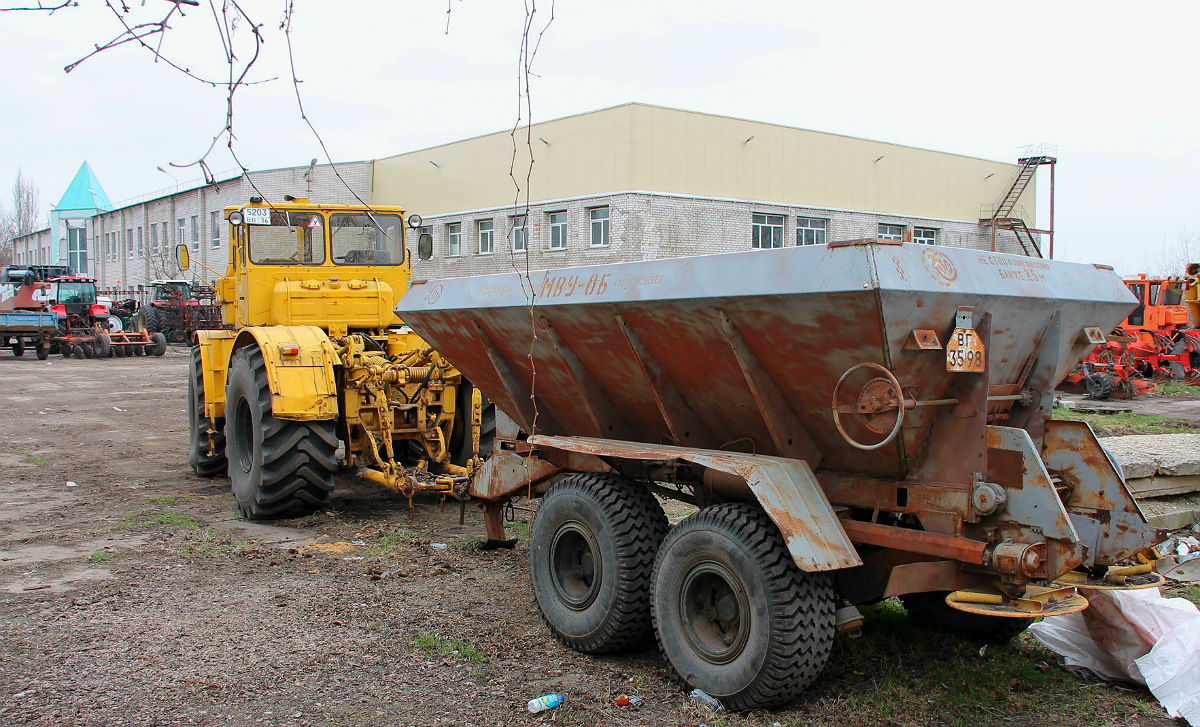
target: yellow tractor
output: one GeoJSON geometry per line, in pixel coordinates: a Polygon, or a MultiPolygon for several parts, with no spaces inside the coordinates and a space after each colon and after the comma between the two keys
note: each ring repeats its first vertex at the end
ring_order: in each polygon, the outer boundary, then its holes
{"type": "MultiPolygon", "coordinates": [[[[359,475],[411,498],[418,491],[440,492],[465,499],[467,477],[479,464],[483,399],[454,367],[396,317],[392,309],[411,281],[411,265],[405,242],[405,211],[400,208],[309,204],[308,200],[287,198],[284,204],[267,204],[255,196],[248,205],[224,210],[231,230],[228,271],[214,283],[223,321],[233,330],[201,330],[191,355],[189,385],[190,465],[197,474],[212,477],[228,472],[238,510],[249,519],[301,515],[328,504],[336,469],[356,470],[359,475]]],[[[176,249],[180,269],[191,265],[185,244],[176,249]]],[[[421,217],[410,215],[407,226],[418,228],[421,217]]]]}

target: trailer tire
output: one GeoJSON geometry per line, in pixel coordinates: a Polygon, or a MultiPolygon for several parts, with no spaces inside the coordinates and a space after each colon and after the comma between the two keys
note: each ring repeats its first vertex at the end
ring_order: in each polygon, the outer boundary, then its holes
{"type": "Polygon", "coordinates": [[[335,456],[338,445],[334,420],[298,421],[277,419],[273,415],[265,362],[261,352],[254,344],[238,350],[233,356],[226,388],[226,415],[225,430],[228,471],[237,508],[247,520],[304,515],[328,504],[337,462],[335,456]]]}
{"type": "Polygon", "coordinates": [[[165,336],[160,332],[155,332],[150,335],[152,343],[145,346],[145,355],[159,357],[163,356],[167,349],[167,341],[165,336]]]}
{"type": "Polygon", "coordinates": [[[556,639],[572,649],[590,654],[618,652],[646,643],[651,630],[650,597],[652,571],[657,550],[669,527],[661,506],[646,487],[620,475],[605,473],[573,474],[553,486],[545,495],[530,529],[529,568],[535,599],[543,620],[556,639]]]}
{"type": "Polygon", "coordinates": [[[213,431],[209,431],[209,420],[204,415],[205,395],[200,347],[192,347],[189,363],[188,399],[189,407],[189,465],[198,476],[213,477],[227,473],[225,428],[225,418],[217,418],[211,422],[213,431]],[[209,442],[211,437],[212,448],[210,452],[209,442]]]}
{"type": "Polygon", "coordinates": [[[797,567],[778,528],[758,506],[745,503],[724,503],[703,509],[676,525],[663,542],[654,568],[653,615],[658,645],[677,679],[688,688],[698,688],[721,701],[727,708],[736,710],[779,707],[796,699],[819,675],[830,656],[835,632],[835,593],[827,574],[804,572],[797,567]]]}
{"type": "Polygon", "coordinates": [[[16,357],[20,357],[24,355],[25,351],[25,344],[22,338],[15,338],[11,346],[12,353],[16,357]]]}
{"type": "Polygon", "coordinates": [[[925,627],[955,634],[976,641],[992,644],[1002,644],[1022,633],[1032,623],[1033,619],[988,616],[961,611],[946,604],[945,599],[949,591],[903,594],[899,598],[909,616],[925,627]]]}
{"type": "Polygon", "coordinates": [[[101,332],[95,334],[93,347],[94,353],[96,358],[109,358],[112,348],[111,339],[108,334],[101,332]]]}
{"type": "Polygon", "coordinates": [[[125,357],[127,354],[127,347],[123,345],[114,345],[113,348],[113,355],[116,357],[125,357]]]}
{"type": "Polygon", "coordinates": [[[36,355],[38,359],[43,361],[48,359],[50,352],[50,344],[43,341],[37,344],[35,348],[36,355]]]}

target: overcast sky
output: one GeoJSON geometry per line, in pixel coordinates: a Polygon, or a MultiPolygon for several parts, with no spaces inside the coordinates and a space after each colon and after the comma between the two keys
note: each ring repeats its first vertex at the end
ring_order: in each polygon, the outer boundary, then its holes
{"type": "MultiPolygon", "coordinates": [[[[1198,2],[857,2],[646,0],[558,0],[535,63],[532,93],[535,122],[634,101],[850,135],[1011,162],[1026,144],[1057,145],[1056,258],[1112,264],[1125,274],[1141,271],[1186,231],[1200,232],[1200,92],[1196,91],[1198,2]]],[[[517,61],[525,4],[520,0],[451,0],[449,35],[444,0],[296,1],[293,40],[306,110],[337,160],[372,159],[511,127],[517,116],[517,61]]],[[[133,45],[100,54],[67,75],[62,68],[120,31],[116,18],[97,0],[79,0],[82,7],[57,12],[0,14],[0,68],[5,69],[0,111],[0,203],[11,206],[7,191],[19,168],[40,186],[43,213],[58,199],[83,160],[88,160],[114,203],[173,185],[161,165],[183,182],[199,172],[167,166],[197,159],[224,123],[224,93],[191,81],[133,45]]],[[[250,169],[302,165],[323,153],[297,113],[279,21],[284,1],[241,0],[268,41],[251,77],[281,79],[239,90],[235,122],[239,157],[250,169]]],[[[162,51],[204,77],[226,74],[209,0],[202,0],[166,36],[162,51]]],[[[1041,173],[1038,223],[1048,225],[1048,175],[1041,173]]],[[[537,0],[536,30],[549,19],[550,0],[537,0]]],[[[227,151],[213,155],[213,170],[234,168],[227,151]]],[[[146,0],[134,13],[161,12],[166,0],[146,0]]]]}

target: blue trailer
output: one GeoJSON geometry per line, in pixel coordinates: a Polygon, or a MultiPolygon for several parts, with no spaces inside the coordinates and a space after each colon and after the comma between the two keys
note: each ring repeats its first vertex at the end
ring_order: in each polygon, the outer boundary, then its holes
{"type": "Polygon", "coordinates": [[[27,348],[34,347],[38,360],[44,360],[49,356],[52,339],[58,334],[58,316],[51,312],[29,311],[0,311],[0,345],[11,350],[14,356],[22,356],[27,348]]]}

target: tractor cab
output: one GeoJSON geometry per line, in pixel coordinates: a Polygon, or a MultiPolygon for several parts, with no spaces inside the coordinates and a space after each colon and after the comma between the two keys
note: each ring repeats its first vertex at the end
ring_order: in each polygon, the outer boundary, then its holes
{"type": "Polygon", "coordinates": [[[50,279],[47,295],[53,312],[71,321],[71,327],[89,326],[98,318],[107,319],[108,313],[107,307],[98,302],[95,279],[81,276],[65,276],[50,279]]]}
{"type": "MultiPolygon", "coordinates": [[[[315,325],[328,330],[333,326],[349,330],[378,331],[403,325],[392,309],[408,287],[412,270],[405,246],[405,214],[403,208],[313,204],[298,198],[279,204],[265,205],[256,197],[246,206],[226,208],[225,215],[230,224],[230,260],[226,275],[215,283],[224,322],[237,327],[271,325],[315,325]]],[[[409,227],[420,226],[419,215],[408,217],[409,227]]]]}
{"type": "Polygon", "coordinates": [[[1128,317],[1121,327],[1127,329],[1169,330],[1188,327],[1187,309],[1183,299],[1187,281],[1177,278],[1152,278],[1142,274],[1135,278],[1128,278],[1123,281],[1138,301],[1138,306],[1128,317]]]}
{"type": "Polygon", "coordinates": [[[162,301],[172,303],[177,303],[191,299],[191,284],[189,280],[174,279],[172,280],[156,280],[151,283],[152,287],[151,303],[162,301]]]}

